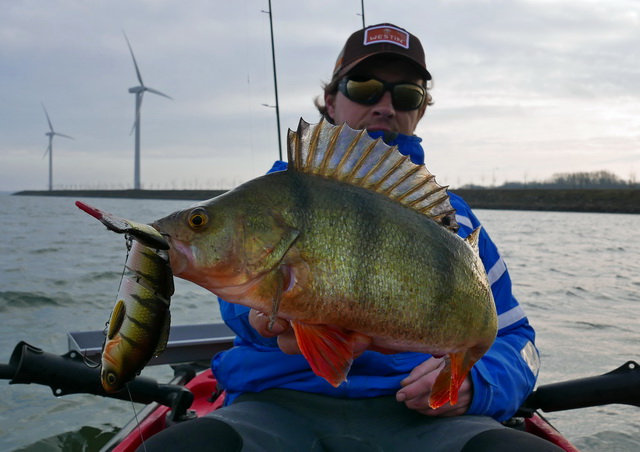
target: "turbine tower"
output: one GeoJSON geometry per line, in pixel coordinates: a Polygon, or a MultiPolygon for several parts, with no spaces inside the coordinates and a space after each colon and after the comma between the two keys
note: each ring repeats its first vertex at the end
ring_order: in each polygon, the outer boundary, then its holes
{"type": "Polygon", "coordinates": [[[55,132],[53,128],[52,124],[47,111],[43,103],[42,105],[47,119],[50,131],[44,134],[49,137],[49,143],[44,155],[43,158],[49,154],[49,185],[48,187],[49,191],[52,191],[52,162],[53,164],[52,155],[52,141],[54,136],[59,136],[71,139],[75,139],[73,137],[63,134],[55,132]]]}
{"type": "Polygon", "coordinates": [[[145,91],[165,97],[169,99],[174,100],[171,97],[161,92],[144,85],[135,57],[131,46],[125,32],[123,32],[125,38],[131,54],[138,79],[140,85],[135,87],[129,88],[129,93],[135,93],[136,97],[135,120],[132,130],[132,133],[135,129],[135,145],[134,168],[134,189],[141,189],[140,178],[140,113],[143,97],[145,91]]]}

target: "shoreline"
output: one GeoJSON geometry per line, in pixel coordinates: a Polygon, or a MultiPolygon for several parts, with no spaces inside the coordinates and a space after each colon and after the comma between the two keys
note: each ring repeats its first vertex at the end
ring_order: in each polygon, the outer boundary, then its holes
{"type": "MultiPolygon", "coordinates": [[[[490,189],[459,189],[450,191],[460,196],[474,209],[515,210],[550,211],[640,214],[640,190],[632,189],[513,189],[488,188],[490,189]]],[[[228,190],[130,190],[45,190],[39,191],[29,190],[12,193],[13,196],[56,196],[61,197],[154,199],[203,201],[224,193],[228,190]]]]}

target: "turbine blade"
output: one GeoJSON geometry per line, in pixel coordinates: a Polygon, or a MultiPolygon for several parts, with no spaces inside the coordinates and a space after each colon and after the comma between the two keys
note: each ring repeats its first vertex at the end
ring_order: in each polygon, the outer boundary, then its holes
{"type": "Polygon", "coordinates": [[[42,102],[43,109],[45,113],[48,123],[51,132],[54,132],[51,121],[50,120],[48,113],[43,103],[42,102]]]}
{"type": "Polygon", "coordinates": [[[42,158],[43,160],[51,150],[51,145],[49,145],[46,150],[42,158]]]}
{"type": "Polygon", "coordinates": [[[73,137],[63,134],[55,132],[54,131],[54,135],[55,135],[71,139],[75,139],[73,137]]]}
{"type": "Polygon", "coordinates": [[[138,80],[139,80],[140,85],[144,87],[144,85],[138,66],[131,46],[127,36],[123,29],[123,33],[130,51],[134,64],[138,80]]]}
{"type": "Polygon", "coordinates": [[[173,100],[171,97],[157,90],[150,88],[145,87],[145,91],[148,91],[155,94],[162,96],[171,100],[173,100]]]}

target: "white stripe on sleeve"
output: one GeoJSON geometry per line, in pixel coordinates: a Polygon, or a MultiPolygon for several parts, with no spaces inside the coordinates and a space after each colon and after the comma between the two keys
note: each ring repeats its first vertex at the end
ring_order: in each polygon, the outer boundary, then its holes
{"type": "Polygon", "coordinates": [[[519,305],[503,313],[498,316],[498,328],[499,330],[507,327],[525,318],[526,316],[524,311],[520,305],[519,305]]]}
{"type": "Polygon", "coordinates": [[[456,214],[456,220],[459,225],[465,226],[471,229],[472,230],[474,229],[473,225],[471,221],[468,217],[456,214]]]}
{"type": "Polygon", "coordinates": [[[489,284],[492,285],[505,273],[506,269],[506,265],[504,261],[500,255],[499,259],[487,273],[489,284]]]}

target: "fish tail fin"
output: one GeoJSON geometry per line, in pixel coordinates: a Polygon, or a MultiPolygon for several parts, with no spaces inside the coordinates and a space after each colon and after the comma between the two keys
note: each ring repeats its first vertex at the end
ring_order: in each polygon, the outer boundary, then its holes
{"type": "Polygon", "coordinates": [[[324,378],[336,388],[345,381],[353,360],[353,342],[348,333],[331,326],[310,324],[291,321],[295,333],[297,342],[304,356],[307,360],[315,374],[324,378]]]}
{"type": "Polygon", "coordinates": [[[433,386],[429,400],[429,404],[431,408],[436,409],[449,402],[454,406],[458,400],[458,391],[465,379],[468,373],[477,360],[472,358],[471,350],[464,350],[459,352],[449,354],[445,366],[438,376],[433,386]]]}

